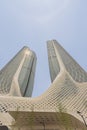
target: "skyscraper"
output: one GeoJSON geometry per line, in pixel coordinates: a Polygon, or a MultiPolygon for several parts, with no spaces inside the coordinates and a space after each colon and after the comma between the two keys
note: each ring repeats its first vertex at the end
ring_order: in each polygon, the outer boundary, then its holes
{"type": "Polygon", "coordinates": [[[2,94],[12,96],[23,96],[28,97],[29,95],[29,98],[32,94],[34,79],[35,72],[36,60],[36,56],[34,52],[32,51],[27,47],[23,47],[15,57],[0,71],[0,94],[2,94]]]}
{"type": "MultiPolygon", "coordinates": [[[[20,130],[30,130],[32,126],[34,130],[62,130],[68,129],[75,130],[86,130],[87,128],[87,118],[86,120],[87,114],[87,99],[86,101],[87,93],[87,74],[78,64],[61,46],[56,40],[52,40],[47,42],[48,52],[48,57],[50,74],[52,83],[51,84],[47,91],[42,94],[41,96],[34,98],[28,97],[30,98],[5,95],[1,95],[0,98],[0,120],[2,124],[6,125],[11,128],[10,129],[14,128],[14,130],[16,130],[20,127],[20,130]],[[61,108],[63,108],[63,111],[61,111],[61,108]],[[60,118],[63,117],[62,119],[60,118]]],[[[19,67],[20,69],[23,63],[27,63],[22,60],[19,67]]],[[[15,80],[15,85],[12,87],[17,87],[17,83],[16,85],[17,80],[15,80]]],[[[19,71],[19,69],[17,69],[17,74],[19,71]]],[[[24,73],[21,73],[21,77],[22,75],[24,73]]],[[[17,60],[18,62],[19,64],[19,60],[17,60]]],[[[9,69],[7,69],[8,71],[9,73],[9,69]]],[[[14,80],[14,78],[11,79],[14,80]]],[[[30,64],[30,59],[29,62],[30,64]]],[[[25,81],[24,79],[23,82],[25,81]]],[[[25,84],[24,87],[26,86],[25,84]]]]}

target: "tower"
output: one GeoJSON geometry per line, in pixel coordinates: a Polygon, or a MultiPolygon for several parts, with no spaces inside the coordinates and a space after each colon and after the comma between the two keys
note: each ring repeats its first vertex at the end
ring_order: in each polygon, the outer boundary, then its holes
{"type": "MultiPolygon", "coordinates": [[[[65,115],[63,116],[69,116],[69,123],[67,124],[67,128],[70,129],[85,130],[87,129],[86,125],[87,119],[86,120],[87,114],[87,74],[84,69],[81,68],[78,64],[64,49],[56,40],[52,40],[47,42],[48,54],[49,67],[51,79],[51,84],[47,91],[45,92],[41,95],[35,98],[27,97],[29,98],[25,97],[19,96],[21,97],[10,95],[12,96],[6,95],[0,95],[0,120],[2,124],[14,129],[15,130],[19,130],[17,129],[24,130],[31,129],[31,124],[34,129],[35,130],[41,130],[45,129],[50,130],[50,129],[55,130],[53,129],[60,130],[65,130],[65,122],[67,123],[66,119],[64,117],[61,124],[60,117],[60,108],[59,110],[60,105],[60,103],[65,110],[61,113],[65,115]],[[14,120],[14,124],[12,124],[13,119],[14,120]]],[[[1,80],[4,84],[3,78],[4,74],[6,74],[4,79],[7,79],[6,72],[12,73],[13,77],[11,79],[11,77],[7,80],[9,83],[10,79],[12,80],[11,84],[11,89],[12,87],[21,88],[24,82],[25,85],[23,86],[25,91],[26,86],[28,80],[25,81],[24,78],[29,79],[27,75],[30,74],[31,80],[29,80],[32,84],[32,75],[31,77],[32,71],[32,64],[35,62],[31,62],[32,58],[30,55],[31,60],[26,60],[24,59],[29,58],[30,51],[27,51],[27,47],[20,52],[18,53],[20,58],[20,53],[23,52],[22,59],[20,62],[18,59],[21,59],[16,57],[16,62],[14,60],[3,69],[2,73],[1,80]],[[16,70],[15,75],[10,69],[11,67],[15,69],[16,70]],[[27,65],[27,64],[30,65],[30,71],[26,71],[27,65]],[[20,79],[21,83],[22,84],[18,86],[18,79],[20,79]],[[16,63],[18,63],[18,67],[15,66],[16,63]],[[12,84],[12,82],[15,82],[15,84],[12,84]],[[23,77],[19,77],[23,75],[23,77]]],[[[34,58],[33,58],[34,61],[36,59],[34,58]]],[[[3,86],[7,86],[7,84],[3,86]]],[[[10,93],[12,94],[12,90],[10,93]]],[[[17,90],[18,93],[18,89],[17,90]]]]}
{"type": "Polygon", "coordinates": [[[32,95],[34,80],[35,71],[36,61],[36,56],[34,52],[32,51],[27,47],[23,47],[10,62],[0,71],[0,94],[6,96],[4,95],[15,96],[19,96],[30,97],[32,95]]]}

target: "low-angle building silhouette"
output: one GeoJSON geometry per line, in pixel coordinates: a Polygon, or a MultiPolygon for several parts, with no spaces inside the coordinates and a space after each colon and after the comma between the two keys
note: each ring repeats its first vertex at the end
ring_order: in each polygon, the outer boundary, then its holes
{"type": "Polygon", "coordinates": [[[48,57],[50,74],[51,80],[51,84],[47,91],[45,92],[41,95],[35,98],[30,97],[32,94],[34,79],[36,61],[36,57],[35,53],[26,47],[25,47],[6,65],[0,72],[0,123],[2,126],[5,125],[10,129],[19,130],[17,129],[24,130],[32,130],[30,129],[37,130],[64,130],[68,129],[75,130],[86,130],[87,128],[86,122],[87,118],[87,74],[84,69],[80,67],[80,66],[64,49],[56,40],[52,40],[47,42],[48,57]]]}

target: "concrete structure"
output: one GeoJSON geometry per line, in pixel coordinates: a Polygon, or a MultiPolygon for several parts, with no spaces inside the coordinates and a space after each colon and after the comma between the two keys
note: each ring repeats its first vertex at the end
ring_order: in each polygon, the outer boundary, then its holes
{"type": "Polygon", "coordinates": [[[24,48],[20,50],[18,54],[0,71],[0,94],[3,95],[8,96],[6,95],[11,96],[11,95],[14,96],[18,96],[31,97],[33,88],[34,79],[35,71],[36,61],[36,57],[35,53],[28,48],[29,47],[24,47],[24,48]]]}
{"type": "MultiPolygon", "coordinates": [[[[0,120],[2,124],[3,125],[7,125],[10,129],[19,130],[17,129],[24,130],[32,130],[30,129],[37,130],[64,130],[66,129],[71,130],[69,129],[76,130],[85,130],[87,129],[86,124],[87,120],[87,99],[86,101],[87,93],[87,74],[76,62],[57,42],[56,40],[52,40],[47,42],[48,54],[49,65],[51,78],[52,83],[51,84],[47,91],[40,96],[35,98],[28,98],[20,97],[5,95],[1,95],[0,98],[0,120]]],[[[14,88],[17,85],[15,84],[14,88]]],[[[20,89],[20,84],[19,87],[20,89]]]]}

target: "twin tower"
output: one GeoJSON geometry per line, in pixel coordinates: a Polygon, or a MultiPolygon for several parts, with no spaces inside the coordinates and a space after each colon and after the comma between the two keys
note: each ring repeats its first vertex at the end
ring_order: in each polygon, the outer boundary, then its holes
{"type": "Polygon", "coordinates": [[[60,116],[58,108],[59,104],[61,103],[63,107],[67,110],[66,114],[70,115],[70,119],[72,123],[72,128],[78,130],[82,130],[82,129],[86,130],[87,114],[87,73],[80,66],[61,46],[56,40],[52,40],[47,42],[48,57],[50,74],[51,80],[51,84],[47,91],[38,97],[34,98],[31,98],[33,89],[34,80],[35,72],[36,60],[36,56],[34,52],[27,47],[25,47],[21,50],[18,53],[0,72],[0,123],[8,126],[13,127],[12,122],[14,119],[15,121],[14,130],[18,130],[19,126],[21,130],[25,130],[29,129],[29,120],[31,119],[32,109],[33,107],[34,113],[34,120],[33,124],[34,130],[42,130],[44,125],[44,129],[47,128],[46,130],[66,130],[61,128],[61,125],[64,129],[64,125],[60,123],[57,117],[58,116],[59,117],[60,116]],[[16,120],[15,115],[19,114],[18,118],[16,120]]]}
{"type": "MultiPolygon", "coordinates": [[[[23,47],[11,61],[0,71],[0,95],[18,96],[29,97],[31,97],[33,89],[34,81],[35,72],[36,62],[36,58],[37,60],[35,53],[27,47],[23,47]]],[[[49,66],[51,81],[53,82],[60,71],[60,69],[65,67],[68,72],[75,81],[80,82],[86,82],[87,80],[87,74],[72,58],[57,42],[56,40],[51,40],[53,41],[48,41],[47,44],[48,56],[49,66]],[[58,52],[59,54],[59,55],[57,54],[58,52]]]]}

